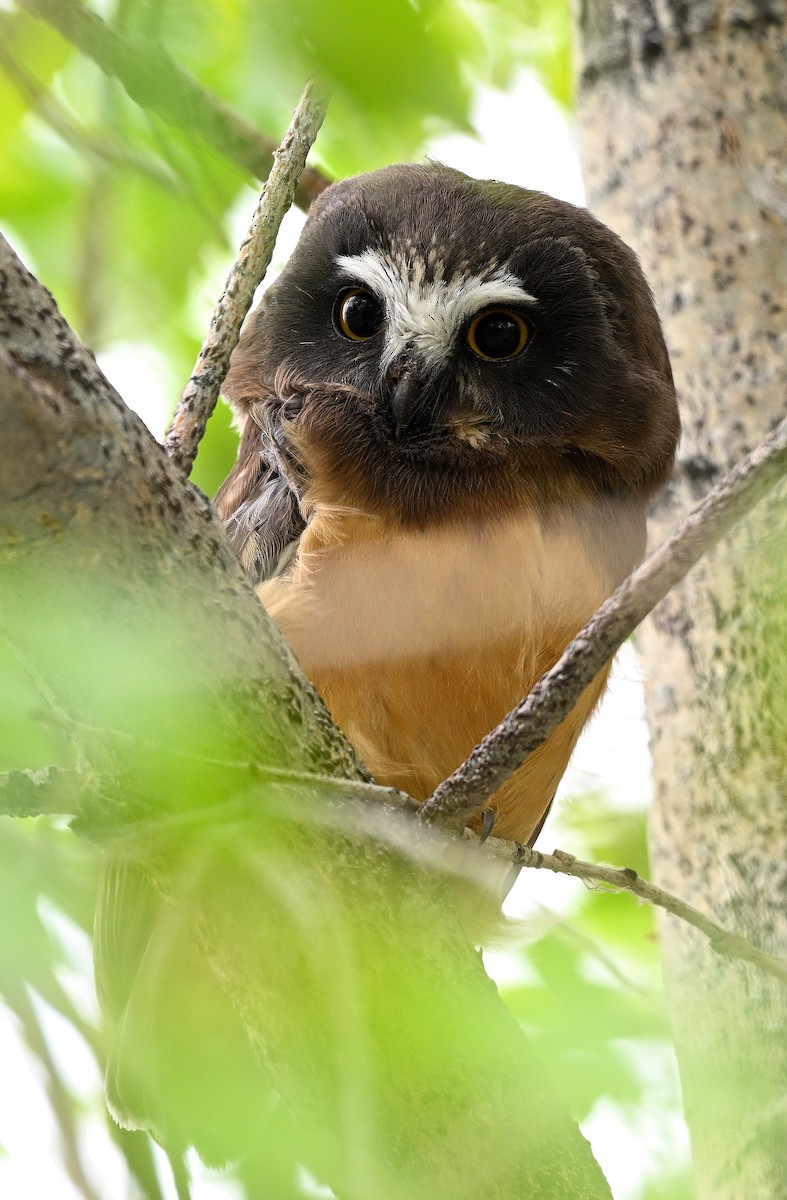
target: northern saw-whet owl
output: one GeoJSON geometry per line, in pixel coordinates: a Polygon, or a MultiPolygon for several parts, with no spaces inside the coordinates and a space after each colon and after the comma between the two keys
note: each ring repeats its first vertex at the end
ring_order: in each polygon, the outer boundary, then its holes
{"type": "MultiPolygon", "coordinates": [[[[441,166],[398,165],[333,185],[314,203],[296,251],[245,327],[224,388],[243,424],[239,459],[215,501],[238,553],[259,586],[259,595],[373,776],[423,801],[555,662],[573,636],[643,555],[646,502],[670,472],[679,428],[670,364],[652,298],[633,252],[586,211],[520,187],[473,179],[441,166]]],[[[603,670],[561,726],[490,801],[496,835],[528,842],[539,829],[577,738],[606,684],[603,670]]]]}
{"type": "MultiPolygon", "coordinates": [[[[399,165],[332,185],[314,203],[295,253],[247,322],[224,387],[243,426],[238,460],[215,501],[234,546],[303,667],[374,777],[423,801],[555,661],[577,631],[644,553],[647,500],[670,473],[679,427],[670,366],[653,300],[633,252],[587,211],[520,187],[472,179],[442,166],[399,165]]],[[[98,990],[117,1030],[106,1077],[110,1105],[120,1121],[152,1130],[166,1145],[195,1143],[206,1160],[219,1162],[247,1146],[263,1103],[242,1027],[186,929],[166,934],[159,900],[134,866],[113,865],[107,874],[96,938],[98,990]],[[215,1133],[216,1079],[233,1137],[228,1143],[215,1133]]],[[[527,843],[535,839],[580,731],[605,687],[604,669],[560,726],[490,801],[495,833],[527,843]]]]}

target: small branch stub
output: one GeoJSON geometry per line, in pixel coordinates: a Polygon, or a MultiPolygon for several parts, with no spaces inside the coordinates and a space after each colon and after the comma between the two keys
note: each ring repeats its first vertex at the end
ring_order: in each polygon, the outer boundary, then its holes
{"type": "Polygon", "coordinates": [[[209,418],[213,411],[244,319],[251,305],[256,289],[264,277],[271,260],[281,221],[293,202],[297,183],[325,115],[325,101],[317,95],[311,82],[305,89],[280,148],[275,152],[273,165],[253,216],[249,231],[240,248],[212,317],[209,330],[200,352],[194,371],[184,390],[165,438],[165,449],[172,460],[188,477],[209,418]]]}

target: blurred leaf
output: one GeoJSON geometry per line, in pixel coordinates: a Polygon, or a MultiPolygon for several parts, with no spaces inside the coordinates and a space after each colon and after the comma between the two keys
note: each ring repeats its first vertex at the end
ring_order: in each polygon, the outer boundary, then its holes
{"type": "Polygon", "coordinates": [[[666,1171],[663,1175],[647,1181],[641,1194],[640,1200],[695,1200],[696,1194],[691,1171],[686,1168],[683,1172],[673,1174],[666,1171]]]}
{"type": "Polygon", "coordinates": [[[95,850],[48,817],[23,821],[0,817],[0,991],[12,992],[22,983],[29,982],[48,1000],[52,1001],[54,967],[64,961],[58,947],[52,940],[38,913],[38,896],[45,895],[84,930],[91,930],[95,890],[97,854],[95,850]]]}
{"type": "Polygon", "coordinates": [[[39,717],[44,706],[40,693],[30,678],[24,671],[5,640],[0,636],[0,772],[46,767],[53,765],[69,765],[73,759],[73,752],[60,731],[39,717]]]}
{"type": "Polygon", "coordinates": [[[461,64],[479,54],[471,25],[451,0],[426,0],[415,7],[404,0],[380,0],[372,6],[359,4],[356,0],[336,0],[328,6],[319,0],[296,0],[286,6],[272,0],[252,6],[251,29],[258,32],[257,46],[288,70],[291,78],[302,80],[316,74],[333,93],[331,113],[319,142],[319,153],[338,173],[345,174],[379,166],[395,159],[413,157],[423,139],[426,119],[432,117],[461,126],[466,120],[471,93],[461,64]]]}
{"type": "Polygon", "coordinates": [[[64,65],[73,52],[57,35],[24,13],[16,11],[6,12],[0,11],[0,112],[3,118],[0,124],[0,152],[5,160],[12,139],[17,135],[19,124],[34,102],[36,98],[24,89],[24,79],[16,69],[25,63],[28,80],[44,95],[58,70],[64,65]]]}
{"type": "Polygon", "coordinates": [[[658,979],[660,969],[654,911],[652,907],[627,894],[598,892],[591,895],[577,918],[577,926],[589,935],[608,947],[614,947],[623,951],[641,967],[648,969],[654,982],[658,979]]]}
{"type": "Polygon", "coordinates": [[[622,1038],[662,1038],[667,1036],[666,1019],[658,996],[611,982],[605,986],[588,979],[588,965],[595,962],[585,939],[573,939],[570,931],[559,926],[527,950],[527,961],[539,972],[540,984],[500,988],[507,1005],[520,1020],[555,1073],[573,1112],[580,1117],[586,1115],[596,1100],[603,1095],[622,1101],[633,1101],[639,1096],[640,1082],[627,1054],[622,1053],[618,1044],[622,1038]]]}
{"type": "Polygon", "coordinates": [[[567,107],[573,103],[573,80],[572,57],[573,28],[569,0],[456,0],[474,23],[479,36],[484,40],[487,54],[483,78],[498,88],[508,89],[516,72],[526,65],[535,70],[546,89],[554,98],[567,107]]]}

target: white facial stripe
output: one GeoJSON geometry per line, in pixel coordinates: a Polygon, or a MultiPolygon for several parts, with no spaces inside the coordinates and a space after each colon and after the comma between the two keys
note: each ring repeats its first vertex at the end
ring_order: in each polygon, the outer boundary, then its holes
{"type": "Polygon", "coordinates": [[[369,249],[358,255],[337,257],[337,264],[349,282],[366,286],[386,305],[387,319],[382,365],[385,370],[407,346],[411,345],[427,366],[437,366],[453,352],[457,331],[479,311],[490,306],[518,305],[535,299],[510,272],[497,268],[491,270],[482,277],[458,273],[445,280],[439,261],[433,266],[433,279],[427,280],[424,263],[420,260],[402,256],[393,257],[381,251],[369,249]]]}

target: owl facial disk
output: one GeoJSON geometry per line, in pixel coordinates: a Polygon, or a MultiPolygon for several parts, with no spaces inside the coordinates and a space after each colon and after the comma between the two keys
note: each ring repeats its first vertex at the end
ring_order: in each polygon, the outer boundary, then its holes
{"type": "Polygon", "coordinates": [[[348,284],[361,285],[379,299],[385,309],[386,321],[382,331],[384,342],[381,358],[381,367],[384,374],[404,353],[419,358],[425,367],[434,369],[448,361],[455,352],[459,331],[481,311],[485,309],[533,303],[535,299],[514,275],[502,268],[493,267],[478,276],[457,271],[450,279],[445,277],[441,260],[430,250],[426,261],[412,254],[390,253],[375,249],[368,249],[357,255],[339,256],[336,261],[348,284]]]}

